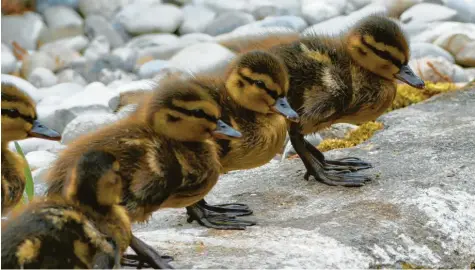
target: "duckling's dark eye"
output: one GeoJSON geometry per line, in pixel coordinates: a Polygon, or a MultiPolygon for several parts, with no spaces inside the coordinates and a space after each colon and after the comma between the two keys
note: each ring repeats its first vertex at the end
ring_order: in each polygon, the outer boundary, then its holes
{"type": "Polygon", "coordinates": [[[4,114],[5,114],[12,118],[15,118],[20,116],[20,113],[15,109],[1,109],[1,113],[4,114]]]}
{"type": "Polygon", "coordinates": [[[192,110],[193,115],[196,117],[201,118],[205,118],[206,116],[205,112],[203,110],[199,109],[194,109],[196,110],[192,110]]]}
{"type": "Polygon", "coordinates": [[[168,121],[171,122],[178,122],[180,119],[181,118],[170,115],[167,115],[168,121]]]}
{"type": "Polygon", "coordinates": [[[264,82],[262,81],[258,80],[254,82],[257,87],[261,88],[265,88],[266,86],[264,82]]]}

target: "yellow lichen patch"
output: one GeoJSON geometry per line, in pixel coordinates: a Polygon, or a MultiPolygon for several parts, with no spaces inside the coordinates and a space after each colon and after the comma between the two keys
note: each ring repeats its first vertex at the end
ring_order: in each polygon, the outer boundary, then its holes
{"type": "Polygon", "coordinates": [[[41,248],[41,241],[37,238],[30,239],[28,239],[23,242],[18,248],[16,254],[16,255],[18,259],[18,264],[23,267],[25,263],[27,263],[31,262],[37,257],[39,253],[39,249],[41,248]]]}
{"type": "Polygon", "coordinates": [[[453,83],[439,83],[425,82],[426,85],[424,89],[418,89],[413,87],[406,84],[401,84],[397,86],[397,91],[396,96],[391,107],[386,111],[390,111],[402,108],[420,102],[438,94],[456,90],[461,89],[453,83]]]}
{"type": "Polygon", "coordinates": [[[353,130],[346,135],[344,139],[328,139],[324,140],[318,145],[318,149],[323,152],[335,149],[343,148],[347,148],[355,146],[367,140],[372,137],[375,132],[383,128],[383,124],[378,122],[367,122],[358,127],[357,129],[353,130]]]}

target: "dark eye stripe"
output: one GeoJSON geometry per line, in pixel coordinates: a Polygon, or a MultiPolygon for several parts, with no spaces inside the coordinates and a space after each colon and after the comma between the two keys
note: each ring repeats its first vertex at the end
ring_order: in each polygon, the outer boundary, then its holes
{"type": "MultiPolygon", "coordinates": [[[[270,96],[274,99],[278,99],[279,96],[278,95],[276,92],[271,90],[265,86],[263,86],[263,88],[269,96],[270,96]]],[[[249,83],[252,84],[256,84],[257,81],[250,78],[244,75],[240,72],[239,71],[239,75],[245,80],[249,83]]]]}
{"type": "Polygon", "coordinates": [[[403,63],[398,59],[393,56],[388,52],[384,51],[382,51],[376,48],[368,43],[363,39],[361,39],[362,43],[375,53],[377,55],[382,58],[391,62],[397,67],[399,67],[403,65],[405,63],[403,63]]]}
{"type": "Polygon", "coordinates": [[[21,118],[26,121],[30,123],[34,123],[32,122],[36,119],[31,118],[33,117],[22,115],[18,110],[12,109],[1,109],[1,114],[4,115],[5,115],[11,118],[21,118]]]}
{"type": "Polygon", "coordinates": [[[215,123],[219,120],[215,117],[207,114],[203,111],[201,114],[201,112],[197,112],[172,105],[170,103],[170,108],[184,114],[189,116],[193,116],[199,118],[203,118],[210,121],[214,123],[215,123]]]}

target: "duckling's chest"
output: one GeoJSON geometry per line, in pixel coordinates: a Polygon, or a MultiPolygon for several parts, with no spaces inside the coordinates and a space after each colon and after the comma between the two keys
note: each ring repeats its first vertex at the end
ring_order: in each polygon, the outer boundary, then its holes
{"type": "Polygon", "coordinates": [[[6,212],[11,207],[17,204],[21,198],[25,187],[24,168],[25,164],[22,158],[6,149],[2,149],[2,165],[2,174],[1,172],[2,178],[1,182],[2,186],[1,190],[2,192],[2,210],[6,212]]]}
{"type": "Polygon", "coordinates": [[[287,127],[287,122],[284,117],[276,114],[266,115],[261,114],[256,116],[255,121],[242,121],[238,118],[235,118],[236,126],[243,135],[240,139],[228,141],[220,141],[220,145],[222,149],[221,159],[221,163],[225,172],[236,170],[255,168],[266,164],[280,152],[283,146],[286,137],[287,127]]]}

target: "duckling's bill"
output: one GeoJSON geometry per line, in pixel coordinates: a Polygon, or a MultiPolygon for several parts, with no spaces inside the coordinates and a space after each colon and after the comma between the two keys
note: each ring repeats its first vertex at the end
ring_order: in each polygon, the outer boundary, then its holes
{"type": "Polygon", "coordinates": [[[289,120],[293,122],[299,122],[299,116],[291,107],[286,97],[283,97],[276,100],[276,104],[272,107],[272,110],[284,116],[289,120]]]}
{"type": "Polygon", "coordinates": [[[218,120],[216,129],[212,132],[213,136],[214,137],[218,139],[226,139],[239,138],[243,135],[241,133],[230,126],[221,120],[218,120]]]}
{"type": "Polygon", "coordinates": [[[61,134],[60,134],[56,131],[44,125],[36,119],[33,123],[33,127],[32,128],[28,133],[29,137],[34,137],[51,140],[57,141],[61,140],[61,134]]]}
{"type": "Polygon", "coordinates": [[[395,77],[396,78],[416,88],[422,89],[426,86],[425,85],[424,81],[415,74],[411,68],[407,65],[403,65],[398,73],[394,75],[395,77]]]}

